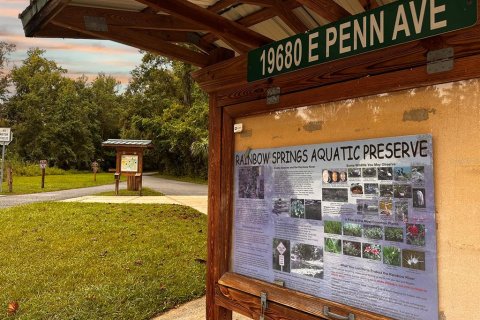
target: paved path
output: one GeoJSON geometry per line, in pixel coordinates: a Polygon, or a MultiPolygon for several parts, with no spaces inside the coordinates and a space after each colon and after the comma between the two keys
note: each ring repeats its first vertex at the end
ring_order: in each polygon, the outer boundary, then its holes
{"type": "MultiPolygon", "coordinates": [[[[76,189],[48,192],[24,195],[17,195],[0,197],[0,208],[4,208],[19,205],[37,202],[52,201],[62,200],[90,195],[102,192],[114,190],[114,184],[108,185],[76,189]]],[[[202,195],[206,196],[208,192],[208,188],[207,185],[201,185],[190,183],[164,179],[154,177],[146,174],[143,178],[143,186],[163,193],[166,195],[182,196],[191,195],[202,195]]],[[[120,188],[126,188],[126,183],[122,182],[120,188]]]]}
{"type": "Polygon", "coordinates": [[[143,204],[176,204],[188,206],[193,208],[207,215],[207,196],[179,196],[171,195],[169,196],[100,196],[85,196],[79,197],[63,200],[63,202],[71,202],[94,203],[120,203],[143,204]]]}
{"type": "Polygon", "coordinates": [[[143,178],[143,186],[161,192],[166,195],[187,196],[201,196],[199,195],[208,196],[208,186],[206,185],[197,184],[159,178],[153,176],[145,175],[143,178]]]}
{"type": "MultiPolygon", "coordinates": [[[[0,197],[0,208],[4,208],[19,205],[37,202],[52,201],[61,200],[87,195],[113,190],[114,185],[102,185],[102,186],[74,189],[57,191],[40,193],[20,195],[16,195],[0,197]]],[[[121,187],[125,188],[126,183],[121,183],[121,187]]]]}

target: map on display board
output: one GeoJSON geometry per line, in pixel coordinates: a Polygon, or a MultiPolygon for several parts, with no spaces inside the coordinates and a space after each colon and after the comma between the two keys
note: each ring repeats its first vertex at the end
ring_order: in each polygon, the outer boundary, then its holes
{"type": "Polygon", "coordinates": [[[421,320],[438,319],[437,252],[434,195],[432,135],[417,135],[335,143],[252,150],[235,154],[235,191],[233,245],[233,272],[270,282],[283,281],[288,288],[326,299],[402,320],[421,320]]]}
{"type": "Polygon", "coordinates": [[[122,155],[121,158],[121,172],[138,172],[138,155],[122,155]]]}

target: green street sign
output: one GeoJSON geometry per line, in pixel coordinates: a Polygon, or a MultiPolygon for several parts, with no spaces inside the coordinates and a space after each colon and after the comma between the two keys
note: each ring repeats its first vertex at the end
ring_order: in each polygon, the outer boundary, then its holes
{"type": "Polygon", "coordinates": [[[430,37],[475,25],[477,21],[477,0],[400,0],[393,3],[317,28],[253,50],[248,53],[248,82],[267,78],[324,63],[424,38],[430,37]]]}

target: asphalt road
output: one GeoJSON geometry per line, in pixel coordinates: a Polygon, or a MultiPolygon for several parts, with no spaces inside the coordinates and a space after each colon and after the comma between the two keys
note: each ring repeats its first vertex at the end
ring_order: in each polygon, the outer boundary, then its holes
{"type": "MultiPolygon", "coordinates": [[[[37,202],[52,201],[62,200],[94,194],[106,191],[110,191],[114,190],[114,184],[107,185],[92,187],[75,189],[41,193],[22,195],[16,195],[0,197],[0,208],[4,208],[19,205],[37,202]]],[[[208,189],[206,185],[202,185],[158,178],[146,174],[143,178],[143,186],[163,193],[166,195],[207,195],[208,189]]],[[[126,188],[126,183],[124,182],[120,184],[120,188],[126,188]]]]}

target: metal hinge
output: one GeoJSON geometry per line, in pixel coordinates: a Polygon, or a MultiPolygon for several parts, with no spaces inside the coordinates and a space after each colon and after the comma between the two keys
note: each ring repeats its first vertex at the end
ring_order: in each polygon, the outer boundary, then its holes
{"type": "Polygon", "coordinates": [[[450,48],[446,48],[438,50],[432,51],[427,52],[427,73],[432,74],[444,72],[452,70],[454,66],[454,50],[451,46],[450,48]]]}
{"type": "Polygon", "coordinates": [[[268,89],[267,90],[267,103],[268,105],[275,104],[279,103],[280,95],[281,92],[280,87],[273,87],[268,89]]]}
{"type": "Polygon", "coordinates": [[[260,316],[260,320],[265,320],[265,314],[267,307],[268,309],[267,298],[267,293],[262,292],[261,295],[261,303],[260,316]]]}

